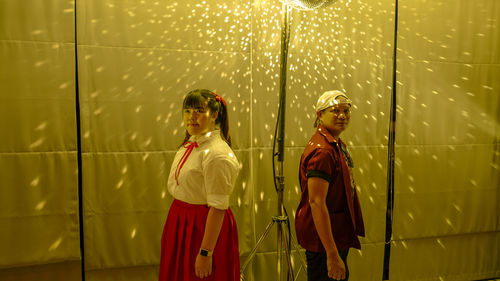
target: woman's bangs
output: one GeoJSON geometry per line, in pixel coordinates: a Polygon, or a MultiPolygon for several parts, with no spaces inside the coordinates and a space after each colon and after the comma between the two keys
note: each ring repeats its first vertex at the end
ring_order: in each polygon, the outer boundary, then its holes
{"type": "Polygon", "coordinates": [[[184,108],[205,108],[207,105],[206,99],[200,94],[198,93],[189,93],[184,100],[183,107],[184,108]]]}

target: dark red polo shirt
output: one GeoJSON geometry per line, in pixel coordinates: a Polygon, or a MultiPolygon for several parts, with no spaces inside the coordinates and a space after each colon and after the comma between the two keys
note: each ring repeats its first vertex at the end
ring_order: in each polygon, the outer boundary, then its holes
{"type": "Polygon", "coordinates": [[[342,250],[350,248],[356,248],[360,250],[361,246],[357,236],[365,236],[364,227],[360,205],[356,190],[351,185],[351,180],[348,166],[340,146],[345,145],[340,139],[336,140],[324,127],[319,126],[307,145],[301,157],[299,174],[302,193],[301,198],[296,214],[295,224],[298,241],[301,246],[308,250],[316,252],[323,252],[325,251],[315,227],[310,207],[307,184],[308,177],[319,177],[324,179],[329,182],[326,204],[329,213],[333,236],[338,250],[342,250]]]}

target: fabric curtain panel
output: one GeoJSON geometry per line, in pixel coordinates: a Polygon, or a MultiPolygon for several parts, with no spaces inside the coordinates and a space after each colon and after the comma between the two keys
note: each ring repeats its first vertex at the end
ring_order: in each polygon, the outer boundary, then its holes
{"type": "Polygon", "coordinates": [[[54,280],[55,276],[67,276],[66,280],[77,280],[81,277],[78,207],[77,129],[75,107],[75,53],[73,4],[69,1],[50,0],[46,1],[9,1],[1,0],[0,6],[0,192],[0,280],[54,280]]]}

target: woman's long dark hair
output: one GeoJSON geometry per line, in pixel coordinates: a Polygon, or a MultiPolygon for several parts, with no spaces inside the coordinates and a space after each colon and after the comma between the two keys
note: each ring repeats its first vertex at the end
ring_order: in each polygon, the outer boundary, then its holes
{"type": "MultiPolygon", "coordinates": [[[[217,118],[214,122],[219,125],[222,134],[221,136],[231,148],[231,139],[229,131],[229,124],[227,111],[227,107],[222,99],[218,100],[216,93],[206,89],[196,89],[188,93],[184,99],[183,104],[183,110],[187,108],[194,108],[203,107],[207,106],[211,113],[217,112],[218,114],[217,118]]],[[[186,129],[186,135],[183,144],[190,138],[189,134],[186,129]]]]}

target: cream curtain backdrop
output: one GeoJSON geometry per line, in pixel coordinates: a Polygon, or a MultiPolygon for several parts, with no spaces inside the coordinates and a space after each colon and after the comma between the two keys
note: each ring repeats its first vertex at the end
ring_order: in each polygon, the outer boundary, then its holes
{"type": "Polygon", "coordinates": [[[476,280],[499,275],[500,261],[500,235],[499,231],[500,219],[499,143],[500,121],[499,105],[500,77],[500,25],[500,1],[401,1],[400,41],[398,91],[398,118],[396,138],[396,187],[394,237],[393,250],[391,254],[391,272],[393,279],[404,280],[408,275],[417,280],[432,279],[476,280]]]}
{"type": "Polygon", "coordinates": [[[74,15],[71,1],[10,1],[0,0],[0,195],[0,280],[34,280],[40,277],[44,280],[52,280],[66,276],[77,281],[80,275],[80,257],[78,212],[77,147],[75,103],[74,15]]]}
{"type": "MultiPolygon", "coordinates": [[[[243,0],[204,1],[44,0],[0,0],[0,235],[0,280],[81,280],[79,243],[83,239],[86,280],[156,280],[160,253],[160,237],[171,199],[165,186],[172,158],[182,139],[181,106],[183,95],[193,88],[210,88],[222,95],[228,101],[233,147],[243,167],[230,202],[238,223],[242,263],[277,209],[271,169],[272,143],[278,100],[281,3],[277,1],[243,0]],[[82,198],[78,198],[78,168],[76,90],[78,86],[80,105],[82,198]],[[79,199],[83,204],[82,238],[79,229],[79,199]],[[76,64],[78,68],[78,85],[75,81],[76,64]]],[[[500,276],[499,135],[500,113],[500,3],[496,0],[469,1],[465,0],[401,0],[399,18],[395,206],[389,280],[475,280],[500,276]]],[[[309,12],[293,10],[287,100],[285,167],[285,204],[292,221],[299,198],[298,164],[303,148],[314,129],[314,104],[319,94],[328,89],[344,89],[355,103],[350,128],[343,135],[355,159],[355,172],[368,236],[362,240],[362,251],[350,251],[351,280],[381,280],[385,232],[388,127],[390,110],[394,24],[394,0],[341,0],[327,8],[309,12]]],[[[275,280],[276,231],[272,231],[246,273],[247,280],[275,280]]],[[[293,254],[293,262],[299,269],[298,253],[293,254]]],[[[303,268],[298,280],[306,280],[303,268]]]]}

